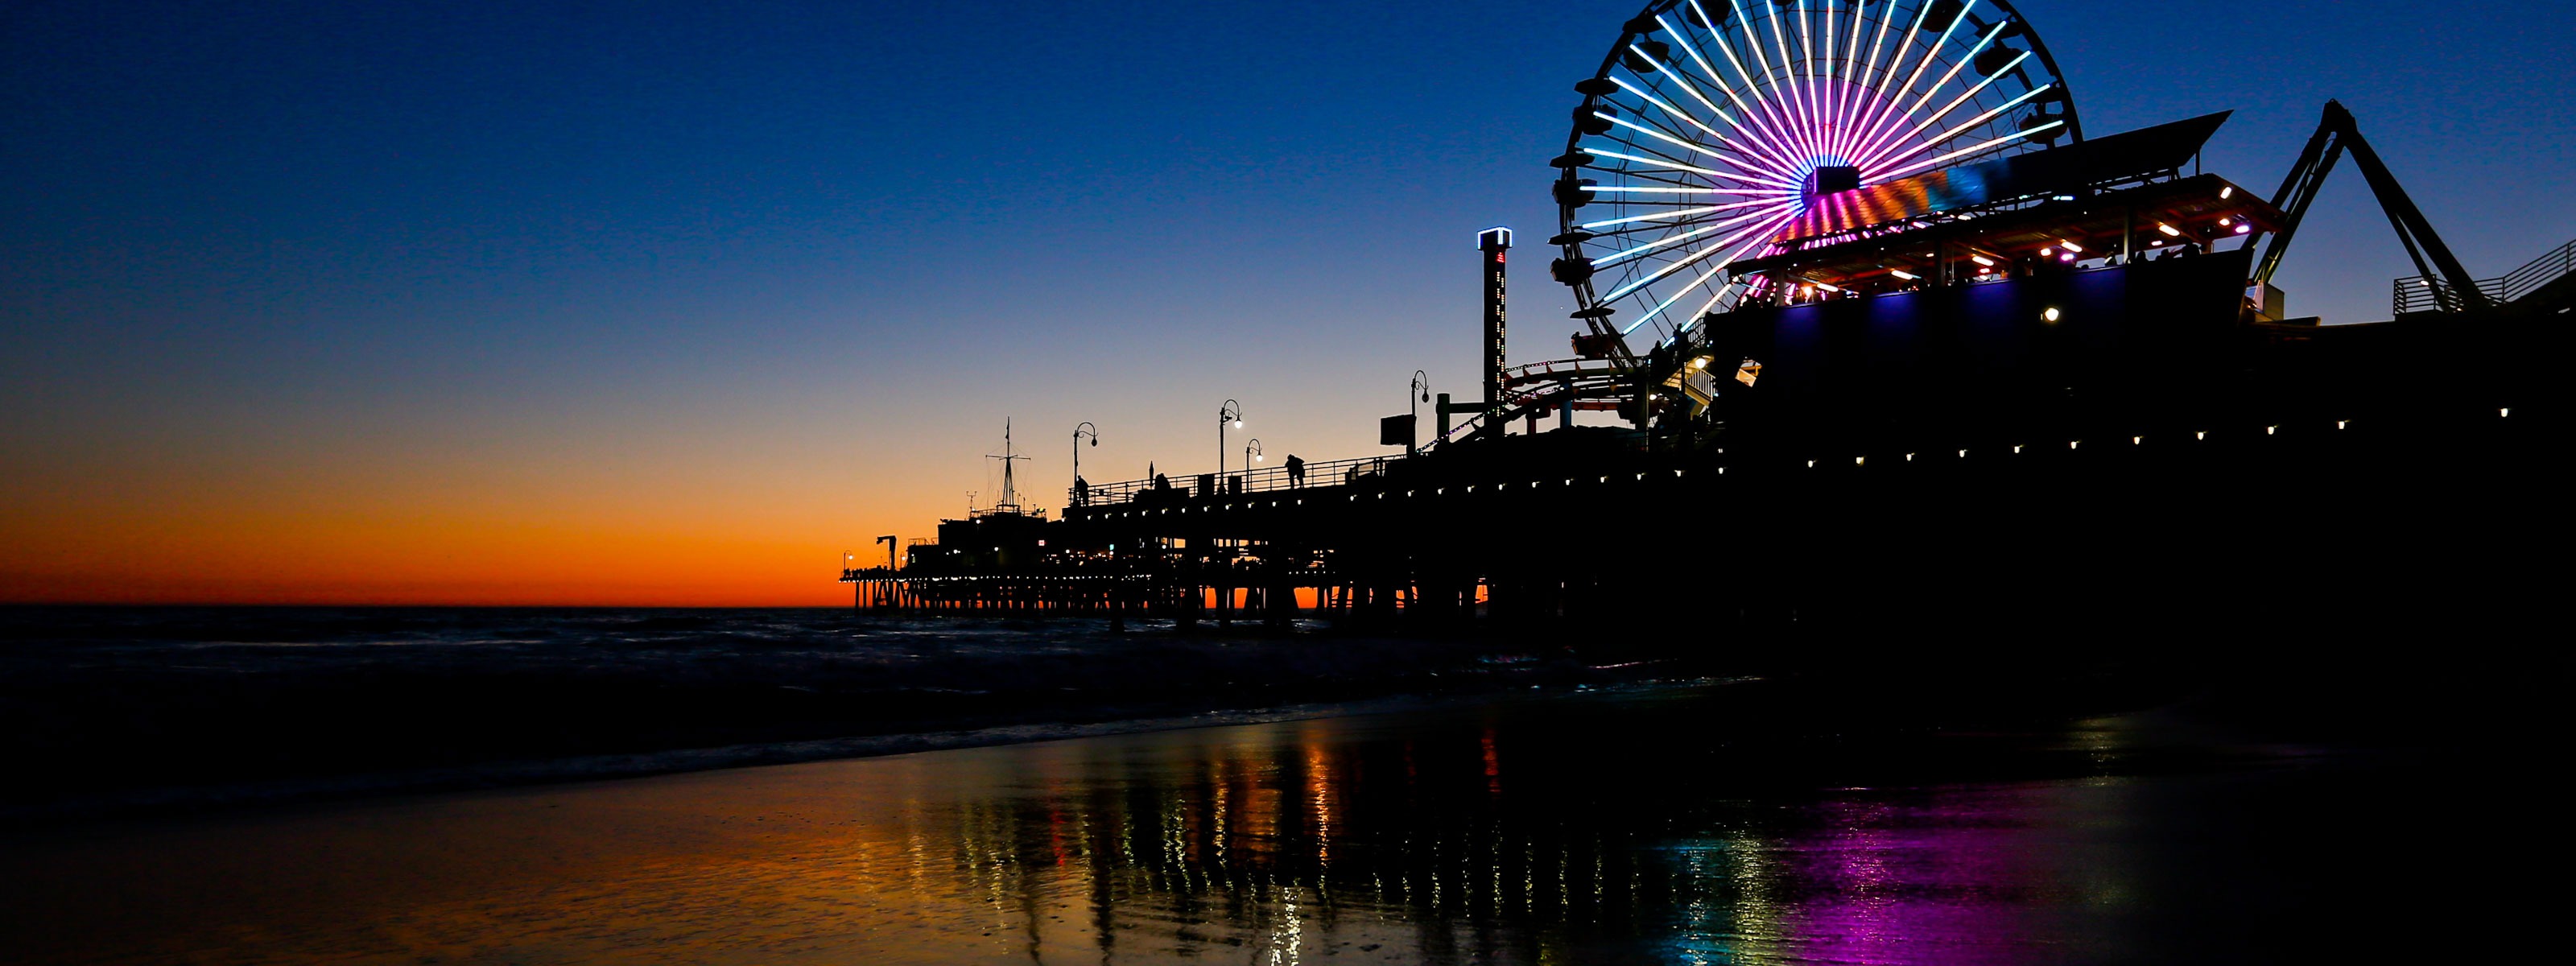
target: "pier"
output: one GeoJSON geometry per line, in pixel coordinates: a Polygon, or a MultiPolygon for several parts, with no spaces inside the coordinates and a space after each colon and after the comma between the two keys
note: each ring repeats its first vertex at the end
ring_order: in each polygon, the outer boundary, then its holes
{"type": "MultiPolygon", "coordinates": [[[[2537,594],[2533,576],[2498,551],[2561,497],[2544,489],[2568,432],[2559,375],[2576,295],[2571,243],[2497,279],[2477,280],[2452,255],[2340,105],[2328,104],[2317,134],[2272,199],[2195,166],[2224,113],[1812,196],[1753,253],[1731,258],[1705,309],[1683,322],[1660,317],[1681,295],[1656,298],[1649,319],[1620,320],[1669,270],[1631,270],[1613,287],[1587,209],[1605,198],[1591,178],[1559,182],[1565,224],[1549,274],[1578,293],[1572,358],[1511,366],[1506,353],[1508,229],[1477,235],[1485,399],[1437,402],[1431,444],[1398,455],[1074,486],[1058,518],[1005,504],[949,521],[886,568],[844,570],[858,607],[882,612],[1155,618],[1184,626],[1322,618],[1345,624],[1544,633],[1687,633],[1753,628],[1916,634],[1936,625],[2026,643],[2070,627],[2179,634],[2206,615],[2336,613],[2433,622],[2435,603],[2537,594]],[[2347,155],[2359,166],[2421,273],[2394,282],[2390,321],[2334,326],[2291,316],[2271,280],[2327,174],[2347,155]],[[1626,426],[1576,426],[1576,412],[1616,413],[1626,426]]],[[[1583,124],[1561,169],[1592,166],[1583,124]]],[[[1409,415],[1388,418],[1390,445],[1411,438],[1409,415]]]]}

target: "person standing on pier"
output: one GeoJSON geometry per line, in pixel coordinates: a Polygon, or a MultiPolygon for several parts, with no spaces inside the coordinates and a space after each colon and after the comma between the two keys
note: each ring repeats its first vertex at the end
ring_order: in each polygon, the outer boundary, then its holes
{"type": "Polygon", "coordinates": [[[1287,457],[1284,465],[1292,488],[1301,487],[1304,479],[1305,462],[1296,455],[1292,454],[1287,457]]]}

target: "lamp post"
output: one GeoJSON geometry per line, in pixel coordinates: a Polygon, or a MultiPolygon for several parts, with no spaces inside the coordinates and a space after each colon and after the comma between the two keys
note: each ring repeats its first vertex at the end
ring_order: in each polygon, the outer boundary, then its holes
{"type": "Polygon", "coordinates": [[[1239,402],[1229,398],[1221,405],[1219,416],[1220,448],[1220,468],[1218,476],[1221,486],[1226,470],[1225,458],[1227,454],[1225,435],[1230,423],[1233,428],[1242,428],[1242,419],[1239,402]]]}
{"type": "Polygon", "coordinates": [[[1411,424],[1411,434],[1408,440],[1408,455],[1418,455],[1418,403],[1429,401],[1429,384],[1427,374],[1422,370],[1417,370],[1414,374],[1408,393],[1408,411],[1411,424]]]}
{"type": "Polygon", "coordinates": [[[1079,424],[1073,433],[1073,472],[1075,488],[1080,491],[1083,482],[1079,469],[1079,457],[1082,444],[1086,436],[1095,449],[1098,443],[1098,431],[1093,423],[1086,421],[1079,424]]]}
{"type": "Polygon", "coordinates": [[[1265,455],[1262,450],[1259,438],[1250,439],[1246,448],[1245,463],[1247,474],[1254,468],[1253,464],[1258,461],[1265,455]]]}

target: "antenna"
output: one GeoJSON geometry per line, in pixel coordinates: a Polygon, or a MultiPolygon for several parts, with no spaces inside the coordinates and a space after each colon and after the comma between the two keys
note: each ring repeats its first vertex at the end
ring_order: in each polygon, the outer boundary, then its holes
{"type": "Polygon", "coordinates": [[[1010,421],[1006,417],[1005,454],[986,458],[1002,461],[1002,487],[1000,499],[992,508],[992,512],[1020,513],[1022,508],[1016,501],[1013,462],[1028,459],[1028,457],[1015,455],[1012,442],[1010,421]]]}

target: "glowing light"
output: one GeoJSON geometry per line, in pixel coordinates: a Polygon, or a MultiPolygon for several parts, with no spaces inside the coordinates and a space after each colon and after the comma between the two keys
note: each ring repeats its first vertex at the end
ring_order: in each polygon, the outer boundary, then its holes
{"type": "Polygon", "coordinates": [[[2227,218],[2223,218],[2219,220],[2218,224],[2223,227],[2231,226],[2233,223],[2232,219],[2227,218]]]}
{"type": "MultiPolygon", "coordinates": [[[[1656,106],[1670,116],[1678,118],[1705,132],[1736,151],[1743,159],[1757,163],[1762,169],[1784,178],[1792,177],[1792,172],[1779,164],[1776,160],[1747,148],[1706,124],[1690,113],[1678,109],[1618,77],[1611,77],[1612,82],[1637,97],[1656,106]]],[[[1741,123],[1736,121],[1677,75],[1669,75],[1680,86],[1706,106],[1714,115],[1736,127],[1738,131],[1748,133],[1741,123]]]]}
{"type": "Polygon", "coordinates": [[[2234,233],[2240,235],[2249,234],[2252,228],[2251,224],[2239,224],[2234,228],[2234,233]]]}
{"type": "Polygon", "coordinates": [[[1766,198],[1727,204],[1694,208],[1582,224],[1576,227],[1587,230],[1651,221],[1684,218],[1747,207],[1779,204],[1776,200],[1766,198]]]}
{"type": "MultiPolygon", "coordinates": [[[[1653,273],[1625,284],[1599,299],[1604,303],[1611,302],[1671,274],[1705,259],[1716,252],[1741,240],[1746,236],[1767,231],[1796,218],[1795,206],[1783,206],[1779,215],[1771,221],[1755,226],[1688,258],[1674,262],[1653,273]]],[[[1734,259],[1729,255],[1728,263],[1734,259]]]]}
{"type": "MultiPolygon", "coordinates": [[[[1961,134],[2052,89],[2055,84],[2041,85],[1923,142],[1917,147],[1891,156],[1886,153],[1895,145],[1873,145],[1875,153],[1864,166],[1897,161],[1911,155],[1954,140],[1961,134]]],[[[2014,68],[2032,55],[2025,52],[2003,71],[1986,78],[1968,92],[1948,104],[1899,138],[1909,137],[1920,132],[1946,115],[1976,93],[2014,68]]]]}
{"type": "Polygon", "coordinates": [[[2233,186],[2224,187],[2219,196],[2221,200],[2226,200],[2231,198],[2235,190],[2233,186]]]}
{"type": "Polygon", "coordinates": [[[2053,306],[2044,310],[2042,316],[2045,321],[2052,323],[2059,321],[2061,317],[2061,311],[2053,306]]]}
{"type": "Polygon", "coordinates": [[[1996,266],[1996,262],[1982,255],[1972,255],[1970,260],[1982,266],[1991,267],[1996,266]]]}
{"type": "MultiPolygon", "coordinates": [[[[1956,17],[1926,49],[1916,68],[1905,83],[1885,96],[1885,103],[1864,126],[1867,140],[1874,141],[1884,126],[1903,116],[1894,112],[1904,93],[1911,91],[1940,51],[1948,42],[1976,5],[1976,0],[1968,0],[1956,17]]],[[[1900,44],[1898,57],[1891,65],[1890,75],[1903,58],[1904,48],[1927,20],[1932,5],[1926,4],[1919,15],[1915,27],[1900,44]]],[[[1936,84],[1924,94],[1925,102],[1946,80],[1936,84]]],[[[1907,114],[1921,106],[1919,102],[1915,108],[1908,109],[1907,114]]]]}
{"type": "MultiPolygon", "coordinates": [[[[1739,130],[1749,135],[1762,136],[1767,142],[1767,146],[1786,155],[1799,154],[1787,145],[1792,139],[1776,123],[1766,102],[1758,113],[1733,91],[1732,85],[1725,85],[1724,92],[1743,114],[1764,123],[1766,130],[1756,131],[1718,112],[1739,130]]],[[[1658,22],[1663,24],[1666,31],[1682,41],[1683,48],[1710,78],[1724,84],[1724,77],[1711,66],[1687,32],[1675,31],[1658,16],[1658,22]]],[[[1720,46],[1721,50],[1757,100],[1762,99],[1762,88],[1751,76],[1729,46],[1720,46]]],[[[1685,90],[1706,103],[1706,98],[1690,85],[1681,83],[1685,90]]],[[[1764,69],[1766,78],[1771,76],[1766,62],[1764,69]]],[[[1759,54],[1758,44],[1752,48],[1759,54]]],[[[1742,22],[1740,10],[1737,18],[1742,22]]]]}
{"type": "Polygon", "coordinates": [[[1741,177],[1705,168],[1689,165],[1667,159],[1648,158],[1614,152],[1597,148],[1587,148],[1587,152],[1596,156],[1628,161],[1649,165],[1658,168],[1682,171],[1716,177],[1741,177]]]}
{"type": "Polygon", "coordinates": [[[1919,279],[1919,276],[1903,270],[1891,270],[1890,274],[1899,279],[1907,281],[1914,281],[1919,279]]]}
{"type": "Polygon", "coordinates": [[[1587,186],[1584,191],[1635,194],[1706,195],[1724,195],[1777,197],[1798,195],[1798,191],[1765,189],[1682,188],[1675,187],[1608,186],[1587,186]]]}
{"type": "Polygon", "coordinates": [[[2086,249],[2074,242],[2061,239],[2058,244],[2059,247],[2071,252],[2082,252],[2086,249]]]}
{"type": "Polygon", "coordinates": [[[1594,260],[1595,268],[1606,267],[1615,262],[1661,248],[1677,244],[1699,236],[1729,228],[1771,213],[1767,211],[1758,211],[1753,213],[1702,227],[1608,255],[1594,260]]]}
{"type": "Polygon", "coordinates": [[[2170,237],[2179,237],[2183,234],[2180,230],[2169,224],[2160,223],[2157,227],[2158,231],[2170,237]]]}
{"type": "Polygon", "coordinates": [[[2053,257],[2056,251],[2053,248],[2045,247],[2040,250],[2039,255],[2044,258],[2053,257]]]}
{"type": "Polygon", "coordinates": [[[1839,287],[1829,284],[1820,282],[1815,285],[1816,289],[1829,293],[1838,293],[1842,291],[1839,287]]]}
{"type": "Polygon", "coordinates": [[[2055,120],[2021,132],[2010,134],[1933,158],[1915,163],[1894,171],[1870,174],[1873,179],[1888,180],[1904,176],[1963,157],[1979,153],[2017,139],[2027,138],[2064,125],[2064,120],[2055,120]]]}

